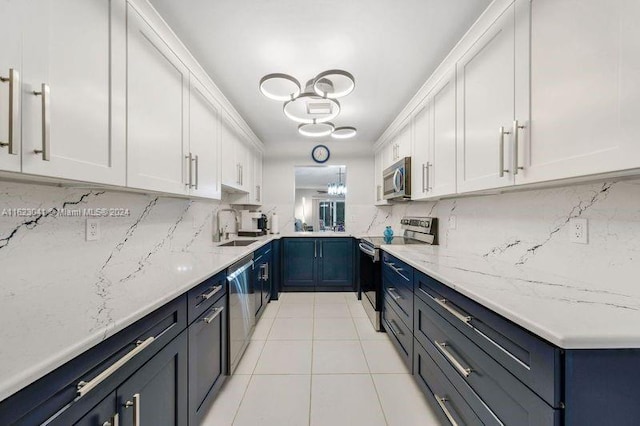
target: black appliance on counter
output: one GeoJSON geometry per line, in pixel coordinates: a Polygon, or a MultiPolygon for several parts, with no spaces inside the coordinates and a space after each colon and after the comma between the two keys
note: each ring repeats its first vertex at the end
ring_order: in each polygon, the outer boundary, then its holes
{"type": "Polygon", "coordinates": [[[262,235],[267,235],[268,233],[268,220],[266,215],[262,214],[260,218],[258,219],[257,223],[258,229],[262,231],[262,235]]]}
{"type": "Polygon", "coordinates": [[[361,302],[372,324],[377,331],[381,331],[382,291],[382,271],[380,259],[380,245],[437,244],[437,219],[428,217],[404,217],[401,221],[401,226],[404,231],[404,236],[395,236],[390,239],[383,237],[365,237],[360,240],[359,247],[359,262],[361,302]]]}

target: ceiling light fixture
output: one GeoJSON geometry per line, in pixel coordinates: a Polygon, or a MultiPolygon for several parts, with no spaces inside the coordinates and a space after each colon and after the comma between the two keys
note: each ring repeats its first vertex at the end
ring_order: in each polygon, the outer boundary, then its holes
{"type": "Polygon", "coordinates": [[[341,168],[338,173],[339,177],[338,183],[329,183],[327,186],[327,191],[329,195],[337,195],[339,196],[346,195],[347,191],[347,189],[346,185],[342,183],[342,175],[343,173],[341,168]]]}
{"type": "Polygon", "coordinates": [[[348,126],[343,126],[345,127],[339,127],[334,129],[334,130],[331,134],[332,137],[338,139],[346,139],[354,137],[357,133],[357,132],[356,128],[348,126]]]}
{"type": "Polygon", "coordinates": [[[328,122],[324,123],[319,123],[310,123],[300,124],[298,127],[298,131],[301,135],[309,137],[321,137],[330,135],[334,130],[334,125],[328,122]]]}
{"type": "Polygon", "coordinates": [[[342,70],[329,70],[318,74],[315,78],[308,81],[303,92],[298,81],[292,76],[281,73],[268,74],[261,79],[259,84],[260,90],[265,96],[271,99],[284,102],[283,109],[285,116],[295,122],[300,123],[298,130],[301,135],[311,137],[332,136],[338,139],[344,139],[356,136],[356,129],[352,127],[341,127],[337,129],[329,122],[338,116],[341,111],[341,104],[335,99],[349,94],[355,89],[355,80],[352,74],[342,70]],[[320,126],[323,122],[328,125],[320,126]],[[340,130],[336,134],[335,130],[340,130]]]}
{"type": "Polygon", "coordinates": [[[286,74],[280,73],[273,73],[265,76],[261,79],[259,84],[260,90],[266,97],[278,101],[289,101],[299,96],[301,91],[300,83],[294,78],[286,74]]]}

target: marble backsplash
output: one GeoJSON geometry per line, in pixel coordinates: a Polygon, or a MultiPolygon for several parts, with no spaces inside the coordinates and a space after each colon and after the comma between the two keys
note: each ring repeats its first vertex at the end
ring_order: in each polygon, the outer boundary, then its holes
{"type": "MultiPolygon", "coordinates": [[[[0,268],[4,285],[0,285],[0,301],[10,304],[13,297],[32,288],[42,301],[52,297],[67,297],[71,309],[89,309],[89,307],[74,306],[74,299],[85,300],[84,294],[65,294],[65,289],[88,292],[87,297],[101,298],[101,308],[94,312],[95,328],[110,324],[109,300],[112,286],[120,286],[145,274],[149,268],[155,267],[170,255],[193,252],[206,252],[212,249],[212,229],[217,210],[227,206],[221,202],[193,201],[185,199],[78,187],[62,187],[6,182],[0,182],[0,268]],[[101,237],[98,241],[85,241],[85,222],[90,214],[107,214],[99,218],[101,237]],[[54,284],[42,287],[45,282],[54,284]]],[[[231,222],[233,228],[231,215],[225,214],[224,219],[231,222]]]]}
{"type": "MultiPolygon", "coordinates": [[[[601,282],[605,285],[613,280],[629,281],[640,275],[640,180],[608,181],[544,189],[479,196],[472,196],[429,202],[406,202],[389,206],[357,205],[348,204],[346,210],[346,231],[353,235],[381,235],[386,225],[391,225],[397,235],[402,233],[399,220],[406,215],[438,217],[439,221],[439,244],[447,248],[498,259],[518,265],[524,265],[580,280],[601,282]],[[569,219],[578,217],[588,219],[588,245],[569,242],[569,219]],[[453,227],[451,216],[455,216],[453,227]]],[[[288,205],[266,206],[264,210],[278,213],[281,232],[293,230],[293,206],[288,205]]]]}

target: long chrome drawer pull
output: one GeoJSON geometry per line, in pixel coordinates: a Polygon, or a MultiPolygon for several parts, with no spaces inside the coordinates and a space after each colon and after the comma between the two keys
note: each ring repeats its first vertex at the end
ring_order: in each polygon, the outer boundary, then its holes
{"type": "Polygon", "coordinates": [[[20,123],[19,116],[20,118],[20,79],[19,72],[12,68],[9,71],[9,77],[0,77],[0,82],[9,82],[9,96],[8,119],[8,138],[7,142],[0,142],[0,147],[8,147],[9,154],[16,155],[18,154],[18,147],[16,141],[18,135],[20,123]]]}
{"type": "Polygon", "coordinates": [[[211,311],[213,315],[205,317],[202,320],[208,324],[212,323],[214,319],[218,317],[222,312],[224,309],[224,307],[218,307],[220,308],[215,308],[211,311]]]}
{"type": "Polygon", "coordinates": [[[203,300],[207,300],[214,296],[217,293],[222,289],[222,285],[217,285],[212,288],[210,292],[202,294],[200,296],[203,300]]]}
{"type": "Polygon", "coordinates": [[[409,279],[402,274],[403,268],[398,268],[394,266],[396,265],[390,262],[385,262],[386,265],[399,275],[402,276],[405,280],[409,281],[409,279]]]}
{"type": "Polygon", "coordinates": [[[447,348],[448,344],[446,342],[442,342],[434,341],[435,345],[440,351],[453,365],[464,377],[467,377],[474,371],[470,368],[466,368],[449,352],[447,348]]]}
{"type": "Polygon", "coordinates": [[[389,324],[392,329],[393,333],[397,335],[402,335],[404,334],[399,327],[398,327],[396,322],[393,319],[389,321],[389,324]]]}
{"type": "Polygon", "coordinates": [[[77,393],[78,397],[82,397],[93,389],[123,366],[134,357],[141,352],[156,339],[152,336],[143,341],[136,342],[136,347],[121,358],[108,368],[98,375],[95,378],[88,382],[81,381],[77,385],[77,393]]]}
{"type": "Polygon", "coordinates": [[[387,290],[388,292],[395,301],[402,299],[402,296],[398,295],[394,287],[389,287],[387,290]]]}
{"type": "Polygon", "coordinates": [[[473,318],[460,312],[449,305],[449,301],[445,298],[440,299],[430,296],[432,299],[446,310],[457,318],[461,321],[468,325],[469,325],[473,318]]]}
{"type": "Polygon", "coordinates": [[[458,424],[455,420],[450,412],[447,408],[445,404],[448,400],[439,396],[436,394],[434,394],[436,401],[445,414],[445,415],[451,424],[453,426],[458,426],[458,424]]]}
{"type": "Polygon", "coordinates": [[[500,127],[499,134],[500,132],[499,155],[499,177],[503,177],[505,172],[508,173],[509,169],[504,169],[504,153],[505,135],[511,134],[511,132],[505,130],[505,127],[500,127]]]}
{"type": "Polygon", "coordinates": [[[199,182],[199,156],[197,155],[195,155],[195,160],[194,158],[195,164],[195,184],[194,186],[196,190],[198,190],[199,182]]]}
{"type": "Polygon", "coordinates": [[[37,96],[41,96],[42,122],[42,149],[35,149],[33,153],[42,154],[42,161],[50,161],[50,89],[47,84],[43,83],[40,91],[33,91],[33,94],[37,96]]]}

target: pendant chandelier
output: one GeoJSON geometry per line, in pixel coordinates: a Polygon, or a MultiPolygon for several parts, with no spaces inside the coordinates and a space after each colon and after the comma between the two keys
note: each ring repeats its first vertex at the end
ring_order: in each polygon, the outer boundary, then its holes
{"type": "Polygon", "coordinates": [[[340,168],[338,173],[339,177],[338,183],[329,183],[327,187],[327,191],[329,195],[346,195],[347,191],[347,187],[346,186],[342,181],[342,176],[343,172],[340,168]]]}
{"type": "Polygon", "coordinates": [[[348,95],[355,89],[355,81],[354,76],[344,70],[329,70],[318,74],[315,78],[308,81],[303,92],[300,84],[297,79],[287,74],[279,73],[268,74],[261,79],[259,85],[261,93],[269,99],[284,102],[283,111],[286,117],[299,124],[298,131],[301,135],[309,137],[317,137],[330,136],[337,139],[345,139],[353,137],[357,134],[356,128],[349,126],[336,127],[331,121],[338,116],[341,110],[341,106],[337,99],[348,95]]]}

